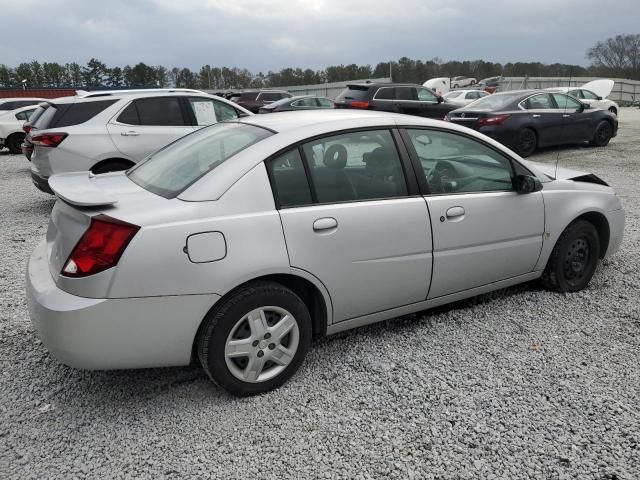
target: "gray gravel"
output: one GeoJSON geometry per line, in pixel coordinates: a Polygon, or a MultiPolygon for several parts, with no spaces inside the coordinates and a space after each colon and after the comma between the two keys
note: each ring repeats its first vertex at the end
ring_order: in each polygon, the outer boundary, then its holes
{"type": "MultiPolygon", "coordinates": [[[[0,154],[0,478],[206,478],[507,479],[525,478],[634,480],[640,478],[640,136],[640,109],[621,111],[621,133],[606,149],[566,148],[559,150],[561,165],[593,171],[615,185],[627,209],[626,237],[620,253],[602,264],[587,291],[563,296],[543,291],[535,284],[519,286],[421,314],[364,328],[317,342],[299,373],[284,388],[260,397],[236,400],[214,387],[198,368],[153,369],[137,371],[85,372],[62,366],[46,352],[30,326],[23,293],[25,261],[44,232],[53,201],[30,185],[27,162],[23,157],[0,154]]],[[[554,162],[558,149],[537,154],[533,160],[554,162]]]]}

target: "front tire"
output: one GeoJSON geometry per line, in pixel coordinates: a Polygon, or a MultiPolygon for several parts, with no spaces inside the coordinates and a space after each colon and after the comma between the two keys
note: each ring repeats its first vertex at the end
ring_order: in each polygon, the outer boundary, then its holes
{"type": "Polygon", "coordinates": [[[569,225],[562,234],[555,245],[541,279],[545,288],[560,292],[575,292],[583,289],[588,285],[596,270],[600,251],[600,240],[596,229],[592,223],[582,220],[578,220],[569,225]]]}
{"type": "Polygon", "coordinates": [[[610,123],[606,120],[602,120],[596,128],[593,139],[590,141],[590,145],[597,147],[603,147],[607,145],[611,139],[613,134],[613,129],[610,123]]]}
{"type": "Polygon", "coordinates": [[[534,130],[528,128],[524,128],[519,131],[517,135],[516,146],[516,152],[522,157],[527,157],[534,153],[536,149],[537,145],[537,136],[534,130]]]}
{"type": "Polygon", "coordinates": [[[197,351],[199,360],[208,376],[218,385],[233,394],[242,396],[262,393],[275,389],[287,381],[300,367],[310,346],[312,336],[311,319],[306,305],[294,292],[275,282],[256,282],[241,288],[220,302],[205,318],[197,339],[197,351]]]}

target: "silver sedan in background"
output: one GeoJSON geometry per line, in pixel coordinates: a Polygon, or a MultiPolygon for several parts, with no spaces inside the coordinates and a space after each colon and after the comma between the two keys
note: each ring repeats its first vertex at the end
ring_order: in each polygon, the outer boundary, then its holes
{"type": "Polygon", "coordinates": [[[128,171],[98,175],[84,172],[51,176],[49,183],[57,198],[46,237],[33,253],[28,264],[27,295],[32,321],[45,345],[61,361],[77,368],[112,369],[188,365],[194,353],[211,379],[232,393],[243,395],[264,392],[283,384],[301,365],[312,338],[411,313],[538,278],[548,288],[562,292],[578,291],[588,284],[600,259],[613,254],[621,244],[625,215],[615,191],[595,175],[534,164],[480,133],[448,123],[411,116],[347,110],[317,110],[245,117],[204,128],[167,146],[128,171]]]}

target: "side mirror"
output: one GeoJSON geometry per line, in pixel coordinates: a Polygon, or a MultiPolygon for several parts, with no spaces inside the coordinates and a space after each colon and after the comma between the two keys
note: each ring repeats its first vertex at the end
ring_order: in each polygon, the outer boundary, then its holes
{"type": "Polygon", "coordinates": [[[515,190],[519,193],[531,193],[536,192],[542,190],[542,184],[539,179],[533,176],[527,175],[517,175],[514,180],[514,184],[515,190]]]}
{"type": "Polygon", "coordinates": [[[596,100],[600,100],[604,99],[600,96],[595,97],[598,99],[596,100]]]}

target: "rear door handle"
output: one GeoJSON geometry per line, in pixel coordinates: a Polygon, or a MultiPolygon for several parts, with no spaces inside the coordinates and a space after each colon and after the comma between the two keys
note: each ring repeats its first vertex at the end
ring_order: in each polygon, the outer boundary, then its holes
{"type": "Polygon", "coordinates": [[[459,206],[455,206],[450,208],[446,211],[446,217],[450,219],[452,218],[456,218],[461,217],[465,214],[465,211],[463,207],[459,206]]]}
{"type": "Polygon", "coordinates": [[[569,114],[563,114],[563,117],[566,118],[572,116],[569,114]]]}
{"type": "Polygon", "coordinates": [[[538,114],[533,114],[532,117],[534,118],[538,118],[542,115],[538,114]]]}
{"type": "Polygon", "coordinates": [[[121,132],[121,135],[124,136],[139,136],[139,133],[135,131],[127,131],[125,132],[121,132]]]}
{"type": "Polygon", "coordinates": [[[313,224],[313,230],[316,232],[321,232],[329,230],[336,229],[338,225],[338,223],[336,219],[332,217],[326,217],[315,220],[313,224]]]}

